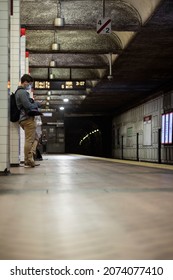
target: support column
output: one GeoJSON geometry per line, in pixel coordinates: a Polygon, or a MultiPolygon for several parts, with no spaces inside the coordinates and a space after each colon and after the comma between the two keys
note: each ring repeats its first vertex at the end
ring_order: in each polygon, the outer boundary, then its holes
{"type": "MultiPolygon", "coordinates": [[[[20,42],[20,76],[24,76],[22,75],[27,74],[26,69],[26,36],[25,31],[24,29],[21,33],[20,42]]],[[[24,148],[25,136],[24,132],[22,128],[20,128],[20,162],[24,162],[24,148]]]]}
{"type": "Polygon", "coordinates": [[[8,67],[9,63],[9,9],[9,1],[7,0],[0,0],[0,87],[1,91],[0,98],[0,174],[8,174],[9,170],[9,119],[8,108],[9,108],[8,104],[9,100],[8,89],[7,84],[8,86],[9,71],[8,67]]]}
{"type": "MultiPolygon", "coordinates": [[[[10,90],[11,92],[15,92],[19,84],[20,78],[20,0],[13,0],[13,11],[11,15],[10,22],[10,90]]],[[[19,146],[20,132],[18,123],[10,123],[10,164],[13,166],[18,166],[20,162],[20,155],[19,146]]]]}

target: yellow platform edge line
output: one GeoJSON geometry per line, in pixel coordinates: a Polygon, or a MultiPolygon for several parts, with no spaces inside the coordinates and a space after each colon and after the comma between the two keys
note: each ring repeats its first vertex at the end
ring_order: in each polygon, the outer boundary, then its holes
{"type": "Polygon", "coordinates": [[[76,156],[81,156],[91,158],[96,160],[100,160],[112,162],[119,163],[129,164],[133,165],[150,167],[162,169],[173,170],[173,165],[163,164],[162,163],[160,164],[152,162],[135,161],[131,160],[125,160],[109,158],[99,157],[90,156],[84,155],[76,154],[76,156]]]}

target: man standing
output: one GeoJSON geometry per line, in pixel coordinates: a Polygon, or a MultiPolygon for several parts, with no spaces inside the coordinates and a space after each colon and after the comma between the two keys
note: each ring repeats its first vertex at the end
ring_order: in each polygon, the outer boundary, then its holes
{"type": "Polygon", "coordinates": [[[31,89],[33,81],[33,79],[30,75],[26,74],[24,74],[21,78],[21,84],[18,88],[16,92],[16,102],[17,106],[20,110],[20,114],[19,125],[21,126],[25,133],[24,155],[24,166],[27,167],[35,167],[36,165],[33,156],[33,149],[32,145],[33,145],[35,139],[36,125],[34,120],[34,116],[30,116],[29,117],[28,112],[41,106],[39,103],[35,102],[31,103],[30,98],[29,92],[27,90],[31,89]]]}
{"type": "Polygon", "coordinates": [[[35,160],[43,160],[42,156],[38,148],[42,133],[42,121],[41,116],[35,116],[36,129],[35,138],[33,145],[32,144],[33,152],[35,160]]]}

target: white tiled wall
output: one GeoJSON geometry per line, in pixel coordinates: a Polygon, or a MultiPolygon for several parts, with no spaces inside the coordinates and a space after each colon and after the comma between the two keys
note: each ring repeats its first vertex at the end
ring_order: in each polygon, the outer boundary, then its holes
{"type": "MultiPolygon", "coordinates": [[[[13,15],[11,15],[10,22],[10,82],[11,86],[10,90],[11,92],[15,92],[20,80],[20,0],[13,0],[13,15]]],[[[19,164],[19,136],[20,132],[18,123],[10,123],[10,163],[13,164],[19,164]]]]}
{"type": "Polygon", "coordinates": [[[9,125],[8,116],[8,91],[7,87],[8,81],[8,65],[9,51],[8,47],[9,33],[9,1],[7,0],[0,0],[0,90],[0,144],[0,172],[9,171],[9,134],[8,123],[9,125]]]}
{"type": "Polygon", "coordinates": [[[123,158],[126,159],[137,160],[137,132],[139,136],[138,140],[139,140],[138,146],[139,144],[139,160],[143,161],[158,162],[158,131],[161,127],[161,114],[163,106],[163,96],[161,95],[156,98],[142,104],[134,108],[129,110],[118,116],[114,118],[113,123],[115,130],[115,137],[113,145],[114,146],[113,153],[112,152],[114,158],[122,158],[122,144],[123,146],[123,158]],[[151,116],[151,130],[149,129],[148,131],[144,129],[144,117],[151,116]],[[151,144],[147,144],[144,142],[145,136],[148,140],[151,136],[151,144]],[[132,135],[128,135],[128,129],[131,128],[132,135]],[[123,144],[122,142],[122,138],[123,136],[123,144]],[[119,131],[119,137],[118,134],[118,129],[119,131]],[[148,135],[143,135],[146,133],[148,135]],[[128,144],[130,140],[130,145],[128,144]]]}

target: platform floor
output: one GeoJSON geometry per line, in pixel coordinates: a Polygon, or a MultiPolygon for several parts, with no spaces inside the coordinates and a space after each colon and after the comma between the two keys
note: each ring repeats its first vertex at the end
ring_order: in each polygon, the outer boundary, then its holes
{"type": "Polygon", "coordinates": [[[45,155],[40,167],[29,169],[23,167],[11,168],[11,176],[0,176],[0,260],[26,259],[35,260],[39,259],[50,260],[56,259],[67,260],[99,260],[103,259],[108,260],[115,259],[119,260],[138,259],[166,260],[173,259],[173,166],[162,165],[103,159],[74,155],[45,155]]]}

